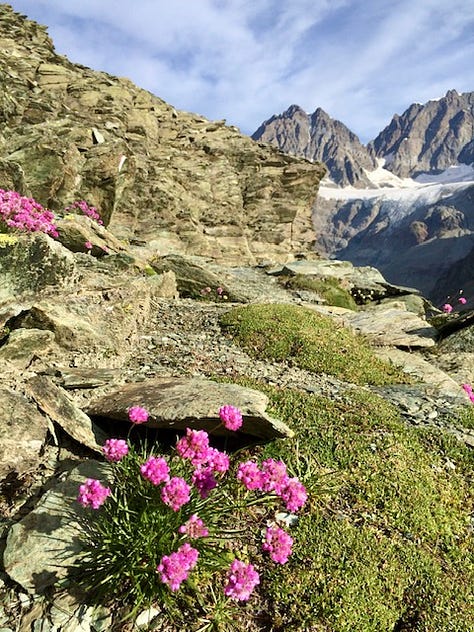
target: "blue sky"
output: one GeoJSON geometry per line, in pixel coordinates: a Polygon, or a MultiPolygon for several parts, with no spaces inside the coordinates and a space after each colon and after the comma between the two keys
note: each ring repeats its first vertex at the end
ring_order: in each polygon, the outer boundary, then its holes
{"type": "Polygon", "coordinates": [[[55,0],[10,0],[14,9],[47,26],[58,53],[66,55],[71,61],[127,78],[180,109],[198,113],[210,119],[224,119],[250,135],[262,121],[296,103],[310,113],[320,106],[331,116],[342,121],[365,142],[374,138],[390,121],[394,113],[401,113],[413,102],[424,102],[444,95],[449,88],[461,92],[474,91],[474,2],[469,0],[283,0],[55,0]]]}

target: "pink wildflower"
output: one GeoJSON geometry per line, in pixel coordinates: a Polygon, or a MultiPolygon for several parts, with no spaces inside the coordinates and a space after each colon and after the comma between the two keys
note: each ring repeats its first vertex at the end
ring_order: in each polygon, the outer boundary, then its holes
{"type": "Polygon", "coordinates": [[[42,232],[53,237],[58,237],[57,227],[54,223],[54,214],[33,199],[22,196],[15,191],[0,189],[0,221],[3,221],[10,229],[31,232],[42,232]]]}
{"type": "Polygon", "coordinates": [[[229,469],[230,463],[229,456],[225,452],[221,452],[214,448],[209,448],[207,452],[207,462],[214,472],[225,473],[229,469]]]}
{"type": "Polygon", "coordinates": [[[93,246],[92,242],[88,241],[86,241],[84,245],[87,250],[91,250],[93,246]]]}
{"type": "Polygon", "coordinates": [[[128,412],[129,420],[136,424],[144,423],[148,421],[149,413],[145,408],[138,406],[132,406],[128,412]]]}
{"type": "Polygon", "coordinates": [[[169,481],[169,467],[166,461],[163,457],[154,457],[152,456],[139,468],[142,476],[156,486],[162,483],[169,481]]]}
{"type": "Polygon", "coordinates": [[[301,482],[296,478],[289,478],[285,486],[282,490],[280,495],[285,504],[288,511],[293,512],[303,507],[307,499],[307,493],[305,488],[301,482]]]}
{"type": "Polygon", "coordinates": [[[127,455],[129,450],[128,445],[126,441],[121,439],[112,439],[114,438],[106,440],[102,449],[104,455],[107,461],[112,462],[119,462],[123,457],[127,455]]]}
{"type": "Polygon", "coordinates": [[[474,392],[472,386],[469,384],[462,384],[462,387],[468,396],[471,402],[474,403],[474,392]]]}
{"type": "Polygon", "coordinates": [[[172,477],[163,487],[161,491],[161,497],[164,503],[170,507],[173,511],[177,511],[190,500],[190,487],[182,477],[172,477]]]}
{"type": "Polygon", "coordinates": [[[184,543],[177,551],[172,553],[168,556],[163,556],[160,563],[157,567],[157,572],[160,573],[162,582],[169,585],[172,591],[178,590],[182,582],[187,579],[190,571],[196,566],[199,555],[198,551],[189,545],[189,543],[184,543]]]}
{"type": "Polygon", "coordinates": [[[265,541],[262,546],[263,550],[269,552],[271,559],[277,563],[282,564],[286,563],[290,554],[291,554],[293,541],[292,537],[279,527],[270,527],[266,529],[265,541]]]}
{"type": "Polygon", "coordinates": [[[262,473],[255,462],[251,461],[247,461],[240,464],[238,468],[237,475],[237,479],[242,482],[245,487],[249,490],[261,490],[264,482],[263,478],[262,473]]]}
{"type": "Polygon", "coordinates": [[[186,430],[186,436],[183,437],[177,442],[176,449],[180,456],[185,459],[189,459],[194,466],[198,466],[206,462],[209,448],[209,440],[208,433],[203,430],[196,430],[188,428],[186,430]]]}
{"type": "Polygon", "coordinates": [[[242,416],[241,411],[237,408],[233,406],[229,405],[225,405],[220,408],[219,412],[219,416],[223,423],[225,427],[229,430],[235,431],[239,429],[242,425],[242,416]]]}
{"type": "Polygon", "coordinates": [[[217,482],[214,475],[213,470],[209,467],[204,468],[197,468],[193,474],[192,478],[192,482],[200,494],[201,498],[207,498],[211,490],[217,486],[217,482]]]}
{"type": "Polygon", "coordinates": [[[179,533],[187,535],[188,538],[194,539],[208,536],[209,532],[204,523],[196,514],[192,514],[186,523],[182,525],[178,528],[179,533]]]}
{"type": "Polygon", "coordinates": [[[460,304],[465,305],[467,303],[467,299],[464,297],[460,297],[458,300],[460,304]]]}
{"type": "Polygon", "coordinates": [[[443,311],[448,314],[452,312],[453,310],[453,308],[451,304],[447,303],[443,305],[443,311]]]}
{"type": "Polygon", "coordinates": [[[289,479],[287,472],[286,465],[281,461],[276,461],[272,458],[265,460],[262,464],[262,470],[263,490],[267,492],[273,491],[280,496],[289,479]]]}
{"type": "Polygon", "coordinates": [[[222,287],[218,287],[216,288],[216,292],[220,297],[223,294],[224,290],[222,287]]]}
{"type": "Polygon", "coordinates": [[[77,500],[83,507],[92,507],[93,509],[97,509],[104,503],[106,499],[111,493],[110,488],[103,486],[98,480],[89,478],[86,482],[79,487],[79,492],[77,500]]]}
{"type": "Polygon", "coordinates": [[[226,575],[227,583],[224,588],[224,594],[234,600],[239,601],[247,601],[256,585],[260,584],[259,574],[254,568],[252,564],[246,564],[236,558],[232,563],[226,575]]]}

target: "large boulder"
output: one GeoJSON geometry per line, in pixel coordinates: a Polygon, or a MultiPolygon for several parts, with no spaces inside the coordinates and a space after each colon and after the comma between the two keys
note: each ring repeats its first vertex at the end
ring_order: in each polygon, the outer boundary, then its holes
{"type": "Polygon", "coordinates": [[[201,378],[170,378],[154,378],[137,384],[127,384],[91,401],[87,409],[89,415],[115,420],[124,421],[128,420],[128,409],[133,406],[142,406],[150,412],[147,427],[181,431],[187,428],[202,429],[219,436],[234,435],[222,425],[219,416],[219,408],[224,405],[234,405],[242,411],[243,424],[239,432],[261,439],[268,439],[293,436],[293,431],[282,422],[269,416],[265,411],[268,404],[268,397],[260,392],[234,384],[219,383],[201,378]]]}

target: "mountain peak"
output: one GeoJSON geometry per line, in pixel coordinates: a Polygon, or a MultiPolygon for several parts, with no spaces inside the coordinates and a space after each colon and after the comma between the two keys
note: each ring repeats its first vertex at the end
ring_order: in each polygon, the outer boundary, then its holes
{"type": "Polygon", "coordinates": [[[362,186],[369,184],[364,171],[376,168],[375,160],[354,134],[341,122],[331,118],[320,106],[310,115],[303,111],[301,107],[296,105],[292,105],[280,115],[275,115],[263,123],[252,136],[253,139],[273,144],[283,151],[290,154],[303,157],[312,161],[323,161],[327,166],[330,178],[339,184],[346,185],[362,186]]]}

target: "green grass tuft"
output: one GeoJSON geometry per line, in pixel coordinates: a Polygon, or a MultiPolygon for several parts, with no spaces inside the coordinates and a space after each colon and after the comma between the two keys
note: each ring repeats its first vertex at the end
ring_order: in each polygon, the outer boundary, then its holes
{"type": "Polygon", "coordinates": [[[319,314],[308,308],[284,304],[258,304],[236,308],[224,314],[221,318],[221,325],[237,342],[256,358],[278,361],[289,361],[299,367],[315,373],[325,373],[356,384],[371,384],[406,383],[410,381],[408,377],[392,365],[377,358],[366,341],[346,328],[338,325],[329,317],[319,314]]]}
{"type": "Polygon", "coordinates": [[[289,277],[281,277],[281,282],[286,288],[296,290],[304,290],[314,292],[321,296],[327,305],[340,307],[356,311],[358,308],[356,303],[350,292],[346,288],[342,287],[339,279],[333,278],[326,278],[297,274],[295,276],[289,277]]]}

